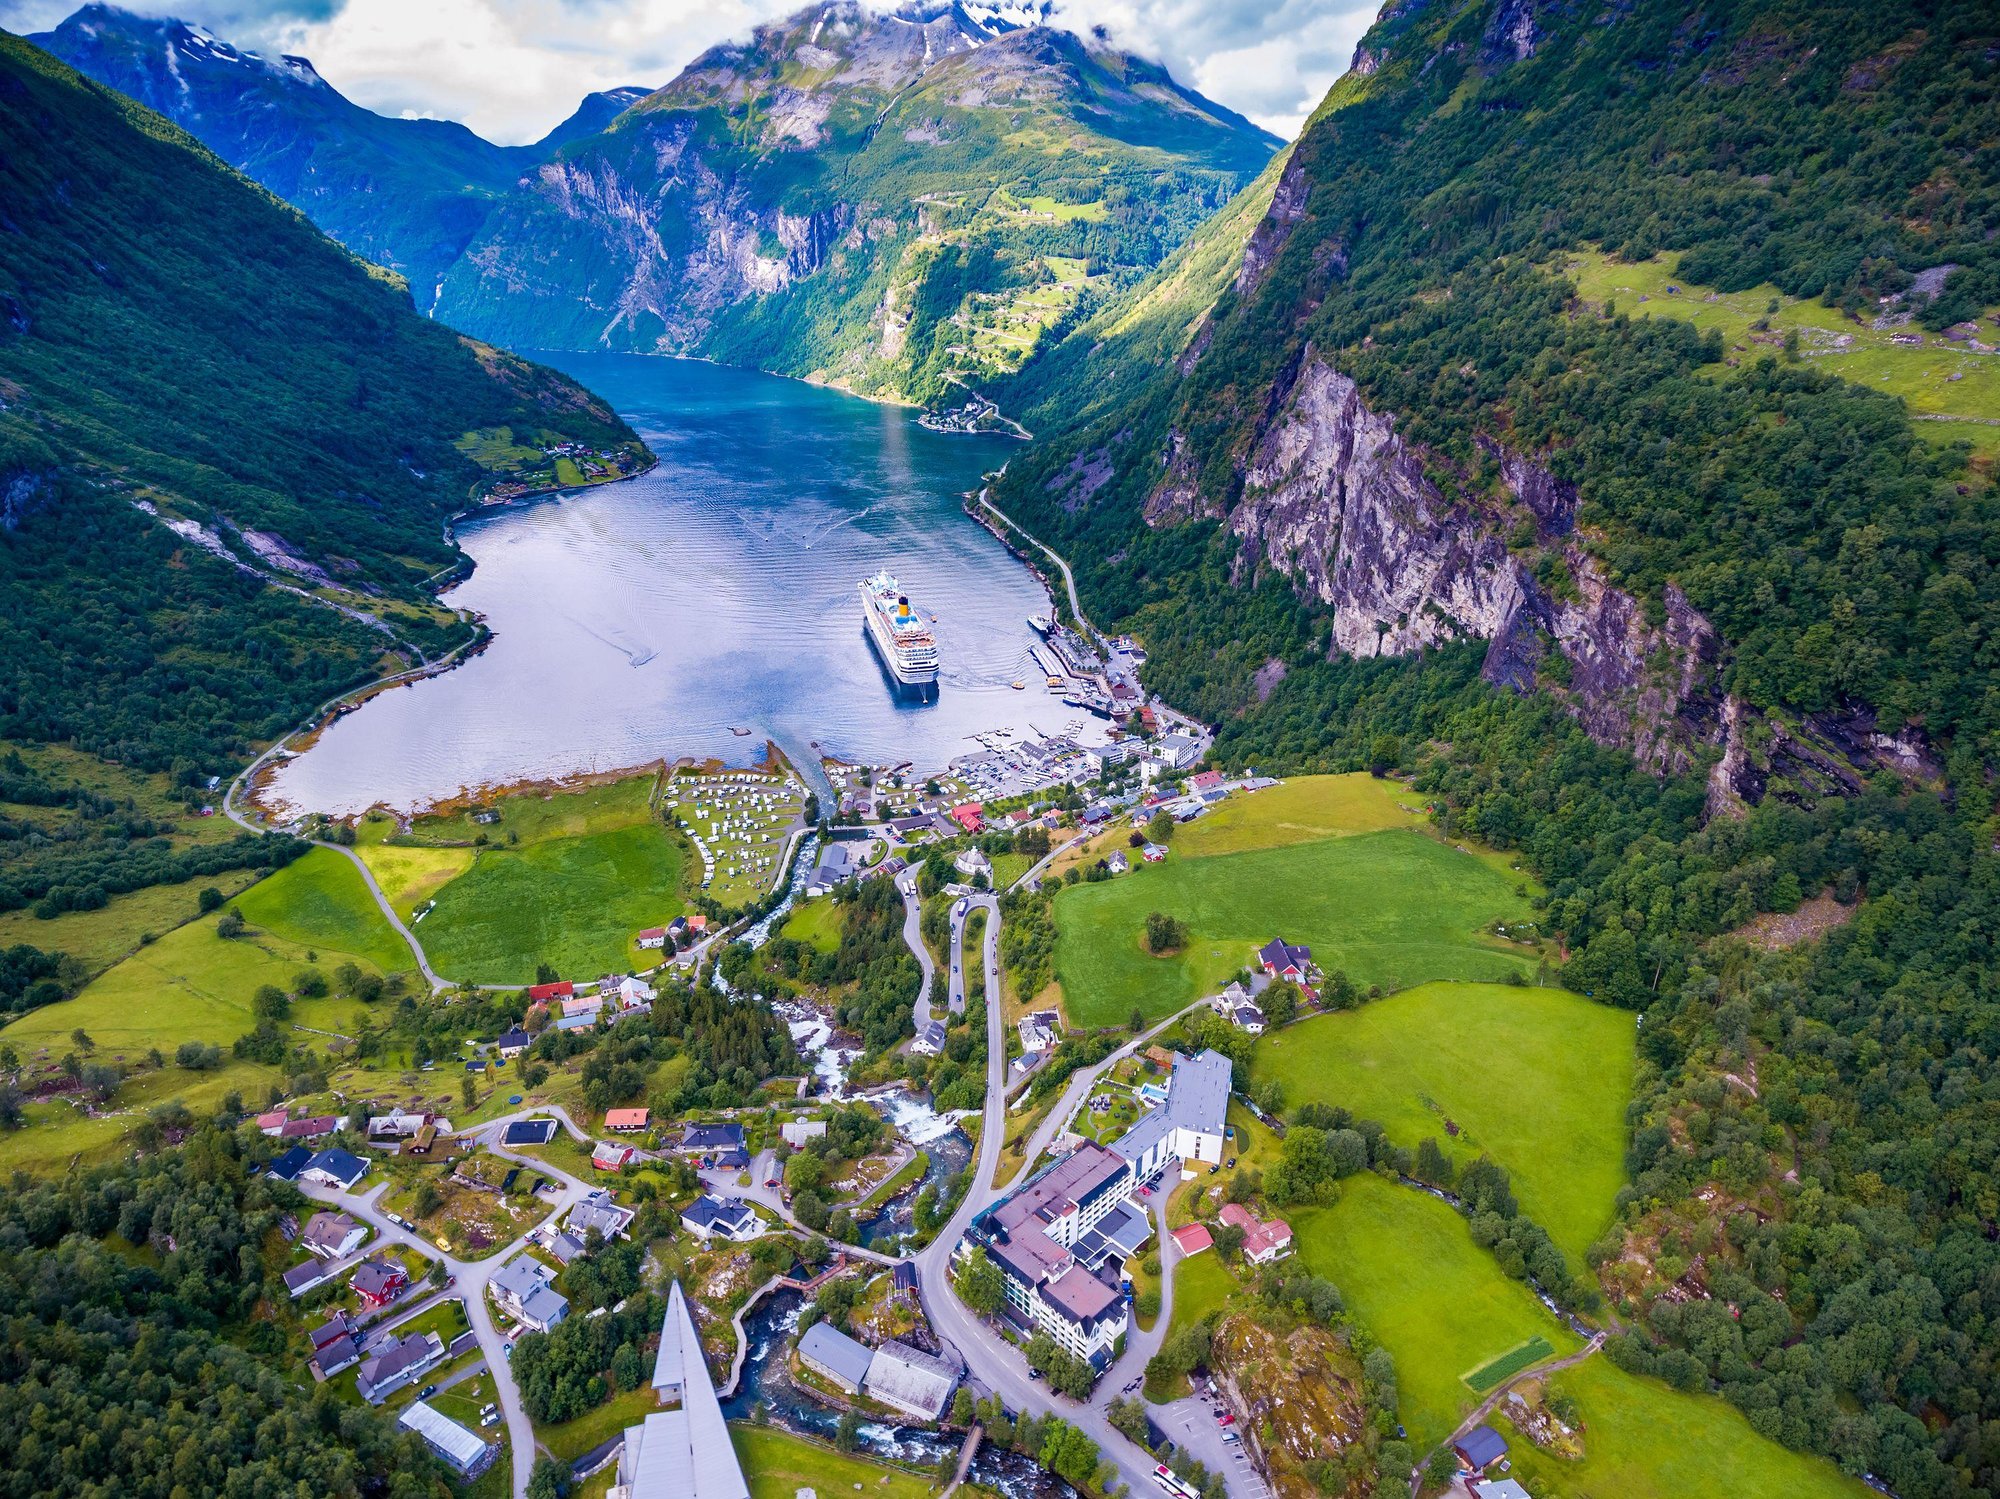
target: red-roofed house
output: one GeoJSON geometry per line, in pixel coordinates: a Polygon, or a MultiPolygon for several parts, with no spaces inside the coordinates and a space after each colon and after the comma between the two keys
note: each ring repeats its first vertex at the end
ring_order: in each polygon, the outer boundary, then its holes
{"type": "Polygon", "coordinates": [[[545,1003],[555,999],[570,999],[574,994],[574,984],[568,980],[554,983],[532,985],[527,991],[530,1003],[545,1003]]]}
{"type": "Polygon", "coordinates": [[[316,1139],[333,1134],[339,1128],[340,1122],[336,1116],[327,1115],[286,1121],[277,1132],[279,1138],[286,1140],[305,1140],[316,1139]]]}
{"type": "Polygon", "coordinates": [[[1189,1256],[1210,1249],[1213,1244],[1212,1236],[1206,1225],[1192,1224],[1172,1231],[1172,1236],[1182,1256],[1189,1256]]]}
{"type": "Polygon", "coordinates": [[[289,1114],[281,1109],[259,1114],[255,1120],[256,1127],[265,1135],[275,1137],[279,1135],[283,1127],[289,1121],[289,1114]]]}
{"type": "Polygon", "coordinates": [[[637,946],[642,949],[656,949],[664,947],[667,937],[666,927],[654,927],[639,931],[637,938],[637,946]]]}
{"type": "Polygon", "coordinates": [[[687,918],[689,932],[699,933],[707,931],[708,919],[705,914],[697,913],[690,913],[687,918]]]}
{"type": "Polygon", "coordinates": [[[1188,778],[1188,786],[1193,792],[1200,793],[1216,789],[1222,782],[1222,776],[1219,771],[1209,770],[1196,773],[1188,778]]]}
{"type": "Polygon", "coordinates": [[[1262,1221],[1239,1204],[1231,1203],[1224,1206],[1219,1216],[1222,1222],[1242,1229],[1244,1233],[1243,1253],[1252,1264],[1268,1263],[1289,1254],[1292,1248],[1292,1230],[1283,1219],[1262,1221]]]}
{"type": "Polygon", "coordinates": [[[648,1128],[649,1110],[645,1108],[622,1108],[609,1110],[605,1117],[605,1129],[614,1132],[639,1132],[648,1128]]]}
{"type": "Polygon", "coordinates": [[[967,801],[952,808],[949,814],[952,820],[956,822],[968,833],[978,833],[983,827],[983,803],[967,801]]]}
{"type": "Polygon", "coordinates": [[[620,1170],[634,1158],[635,1152],[633,1147],[610,1142],[598,1142],[591,1157],[593,1167],[599,1170],[620,1170]]]}

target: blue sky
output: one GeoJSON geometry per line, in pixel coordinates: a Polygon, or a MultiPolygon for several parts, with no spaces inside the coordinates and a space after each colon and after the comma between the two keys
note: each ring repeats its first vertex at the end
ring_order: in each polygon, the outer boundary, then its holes
{"type": "MultiPolygon", "coordinates": [[[[254,50],[303,53],[342,93],[382,113],[460,119],[491,139],[513,144],[538,138],[592,90],[631,84],[659,86],[708,46],[747,33],[756,24],[803,8],[802,0],[127,0],[127,8],[203,24],[224,39],[254,50]]],[[[1182,81],[1288,137],[1345,67],[1376,6],[1351,0],[1063,0],[1058,20],[1079,30],[1103,24],[1117,44],[1165,62],[1182,81]]],[[[47,29],[75,8],[75,0],[0,0],[0,26],[20,33],[47,29]]]]}

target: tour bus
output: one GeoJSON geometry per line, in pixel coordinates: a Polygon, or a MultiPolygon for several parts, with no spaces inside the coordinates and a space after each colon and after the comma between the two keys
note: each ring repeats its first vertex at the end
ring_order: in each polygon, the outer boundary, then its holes
{"type": "Polygon", "coordinates": [[[1178,1499],[1200,1499],[1199,1491],[1186,1481],[1178,1477],[1166,1465],[1160,1464],[1154,1471],[1154,1479],[1161,1488],[1178,1499]]]}

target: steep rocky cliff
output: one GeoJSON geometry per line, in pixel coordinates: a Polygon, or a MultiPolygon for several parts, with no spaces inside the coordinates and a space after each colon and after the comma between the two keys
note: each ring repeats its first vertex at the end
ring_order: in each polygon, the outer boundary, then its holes
{"type": "MultiPolygon", "coordinates": [[[[1488,640],[1487,679],[1520,690],[1542,687],[1562,694],[1595,738],[1632,747],[1645,763],[1666,771],[1684,771],[1717,735],[1716,634],[1675,588],[1668,591],[1661,621],[1653,622],[1635,599],[1606,582],[1599,565],[1571,542],[1578,504],[1574,491],[1530,460],[1498,451],[1504,493],[1498,499],[1442,490],[1434,474],[1446,472],[1397,436],[1394,420],[1370,409],[1352,381],[1309,346],[1295,375],[1280,388],[1274,416],[1257,435],[1227,527],[1240,543],[1233,570],[1239,583],[1272,568],[1330,612],[1330,649],[1356,657],[1406,654],[1451,640],[1488,640]]],[[[1170,479],[1156,492],[1155,520],[1185,512],[1185,481],[1170,479]]]]}
{"type": "MultiPolygon", "coordinates": [[[[1037,408],[1046,441],[1003,479],[1001,501],[1077,564],[1104,621],[1153,632],[1155,677],[1244,722],[1234,735],[1247,751],[1311,752],[1298,703],[1329,703],[1381,673],[1343,675],[1338,665],[1481,641],[1489,683],[1556,696],[1598,742],[1625,746],[1657,773],[1713,770],[1714,811],[1773,794],[1805,801],[1856,791],[1873,770],[1933,776],[1954,732],[1990,744],[2000,725],[2000,693],[1978,650],[2000,599],[1988,470],[1918,438],[1903,402],[1773,332],[1772,315],[1866,328],[1885,305],[1939,329],[2000,296],[1990,213],[1948,219],[1923,206],[1927,189],[1978,157],[1964,110],[1992,93],[1994,58],[1975,9],[1954,7],[1929,31],[1892,8],[1754,0],[1694,23],[1671,5],[1617,6],[1597,16],[1532,0],[1390,4],[1286,159],[1253,223],[1233,213],[1234,273],[1151,364],[1101,378],[1073,423],[1054,402],[1037,408]],[[1581,293],[1576,266],[1610,260],[1666,270],[1652,297],[1581,293]],[[1889,165],[1813,153],[1865,130],[1922,143],[1889,165]],[[1697,311],[1734,294],[1731,321],[1697,311]],[[1754,151],[1732,122],[1760,120],[1754,151]],[[1801,165],[1840,158],[1835,180],[1801,165]],[[1701,282],[1701,302],[1662,291],[1701,282]]],[[[1104,329],[1083,327],[1043,367],[1091,370],[1104,329]]]]}

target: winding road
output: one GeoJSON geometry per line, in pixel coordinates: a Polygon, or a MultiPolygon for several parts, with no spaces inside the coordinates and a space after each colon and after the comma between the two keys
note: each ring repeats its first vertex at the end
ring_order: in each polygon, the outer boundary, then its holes
{"type": "MultiPolygon", "coordinates": [[[[508,1341],[500,1330],[486,1292],[493,1275],[520,1252],[528,1237],[526,1232],[495,1253],[474,1262],[458,1258],[408,1228],[391,1221],[378,1202],[390,1184],[384,1180],[358,1195],[305,1183],[300,1188],[308,1197],[367,1221],[381,1236],[370,1251],[386,1243],[411,1249],[432,1262],[441,1262],[454,1278],[453,1290],[461,1297],[487,1367],[494,1373],[497,1399],[509,1431],[514,1496],[525,1496],[536,1455],[535,1436],[508,1362],[508,1341]]],[[[549,1163],[516,1153],[498,1143],[506,1124],[525,1118],[558,1117],[573,1137],[584,1138],[564,1109],[553,1107],[520,1110],[486,1122],[461,1135],[504,1159],[531,1168],[557,1182],[559,1190],[552,1209],[536,1227],[551,1227],[593,1188],[549,1163]]]]}

